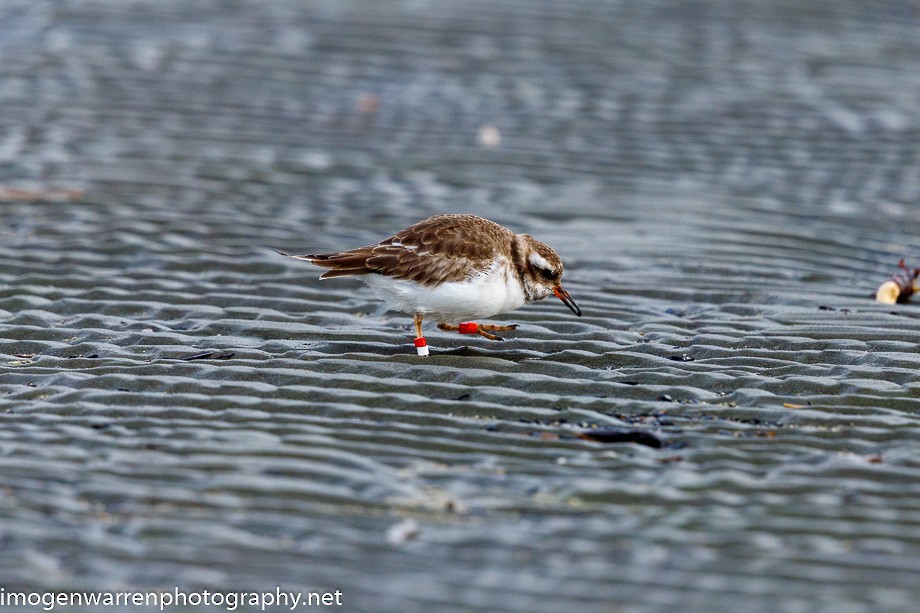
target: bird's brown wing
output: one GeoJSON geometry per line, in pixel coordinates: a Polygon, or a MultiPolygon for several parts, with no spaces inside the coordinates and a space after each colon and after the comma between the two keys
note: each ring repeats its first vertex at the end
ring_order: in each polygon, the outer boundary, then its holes
{"type": "Polygon", "coordinates": [[[426,286],[452,281],[461,281],[475,269],[484,269],[495,259],[498,249],[513,240],[514,234],[498,224],[473,215],[442,215],[426,219],[374,245],[362,247],[345,252],[291,256],[330,269],[322,275],[321,279],[374,273],[386,275],[398,279],[411,280],[426,286]]]}

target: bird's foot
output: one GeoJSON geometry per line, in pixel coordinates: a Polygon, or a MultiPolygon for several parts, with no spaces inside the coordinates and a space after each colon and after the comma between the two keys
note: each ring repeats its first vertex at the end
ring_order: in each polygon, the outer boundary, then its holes
{"type": "Polygon", "coordinates": [[[493,341],[503,341],[503,338],[493,334],[487,331],[504,331],[515,330],[518,326],[515,324],[506,325],[488,324],[478,324],[474,322],[464,322],[457,325],[442,323],[438,324],[439,329],[446,331],[456,331],[462,334],[477,334],[493,341]]]}

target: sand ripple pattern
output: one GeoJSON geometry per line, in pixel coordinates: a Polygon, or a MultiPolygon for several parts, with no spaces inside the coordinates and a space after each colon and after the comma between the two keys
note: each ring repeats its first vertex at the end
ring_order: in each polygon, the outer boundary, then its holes
{"type": "Polygon", "coordinates": [[[82,1],[11,0],[0,7],[0,553],[0,582],[7,590],[170,589],[343,591],[349,611],[913,611],[920,593],[920,311],[916,305],[877,306],[869,297],[902,257],[920,263],[920,70],[917,7],[899,2],[624,3],[592,1],[467,3],[82,1]],[[554,300],[506,317],[522,326],[502,344],[430,331],[431,359],[414,356],[409,318],[385,312],[358,282],[316,280],[317,271],[282,258],[268,249],[321,250],[364,244],[439,212],[474,212],[557,245],[567,265],[567,286],[586,314],[578,320],[554,300]],[[594,427],[636,428],[660,435],[663,448],[592,443],[574,436],[594,427]],[[388,528],[410,517],[419,524],[413,540],[387,539],[388,528]]]}

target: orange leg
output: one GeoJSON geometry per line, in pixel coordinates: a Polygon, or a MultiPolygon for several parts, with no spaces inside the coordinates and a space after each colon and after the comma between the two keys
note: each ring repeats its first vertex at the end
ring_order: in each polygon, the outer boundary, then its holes
{"type": "Polygon", "coordinates": [[[429,355],[429,351],[427,343],[422,334],[423,313],[414,313],[414,320],[416,331],[416,336],[414,344],[417,350],[418,355],[424,357],[429,355]]]}
{"type": "Polygon", "coordinates": [[[519,326],[515,325],[479,324],[472,322],[466,322],[458,325],[443,323],[438,324],[439,329],[446,331],[457,331],[462,334],[467,333],[475,333],[490,340],[497,341],[503,341],[504,339],[494,334],[490,334],[487,330],[496,331],[503,331],[514,330],[519,326]]]}
{"type": "Polygon", "coordinates": [[[518,326],[517,324],[509,324],[505,325],[493,324],[477,324],[478,328],[481,329],[495,331],[505,331],[516,330],[518,326]]]}

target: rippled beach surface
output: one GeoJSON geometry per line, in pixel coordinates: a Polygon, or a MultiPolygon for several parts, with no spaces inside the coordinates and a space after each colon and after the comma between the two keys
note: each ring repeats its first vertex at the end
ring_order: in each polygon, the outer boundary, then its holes
{"type": "Polygon", "coordinates": [[[6,591],[156,590],[342,593],[343,611],[910,611],[920,598],[920,326],[916,304],[878,305],[871,296],[902,259],[920,266],[920,15],[914,2],[814,2],[418,2],[15,0],[0,5],[0,581],[6,591]],[[521,326],[502,343],[426,329],[431,357],[415,356],[411,317],[385,310],[357,280],[318,281],[319,270],[271,251],[318,252],[370,244],[426,216],[448,212],[474,212],[553,245],[566,263],[566,286],[586,315],[578,319],[554,298],[494,320],[521,326]]]}

